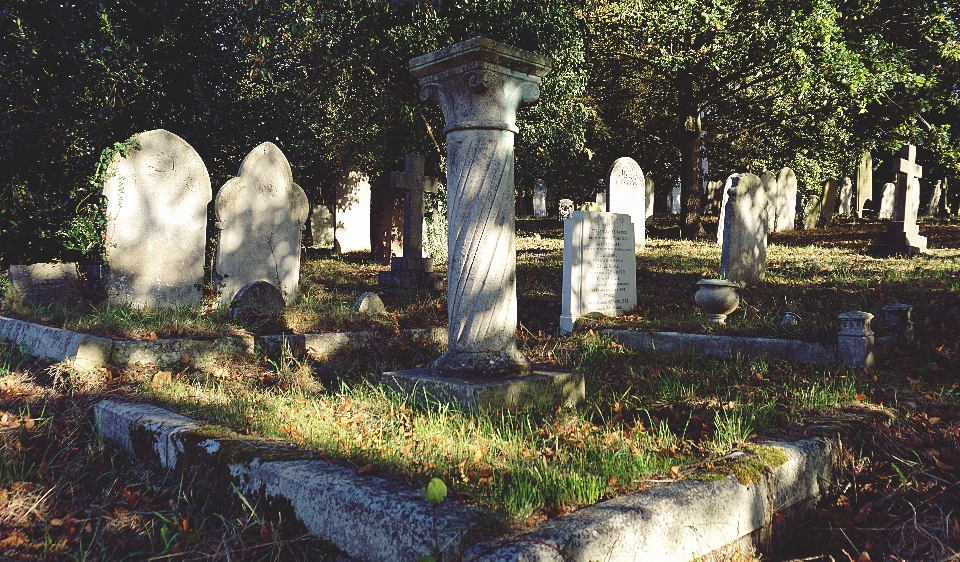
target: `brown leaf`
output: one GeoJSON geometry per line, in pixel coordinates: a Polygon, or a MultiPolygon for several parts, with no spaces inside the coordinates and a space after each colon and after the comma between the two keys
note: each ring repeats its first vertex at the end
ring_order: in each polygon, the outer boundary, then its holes
{"type": "Polygon", "coordinates": [[[680,466],[678,465],[673,465],[670,470],[670,474],[673,479],[678,479],[679,477],[680,466]]]}
{"type": "Polygon", "coordinates": [[[2,540],[0,540],[0,549],[9,549],[26,544],[28,541],[28,537],[21,530],[17,530],[2,540]]]}
{"type": "Polygon", "coordinates": [[[375,471],[374,465],[371,463],[369,463],[357,469],[357,473],[361,475],[366,475],[373,474],[375,471]]]}
{"type": "Polygon", "coordinates": [[[612,487],[616,486],[617,482],[617,478],[616,475],[612,475],[609,479],[607,483],[607,487],[612,487]]]}
{"type": "Polygon", "coordinates": [[[871,559],[867,551],[862,551],[856,562],[871,562],[871,559]]]}

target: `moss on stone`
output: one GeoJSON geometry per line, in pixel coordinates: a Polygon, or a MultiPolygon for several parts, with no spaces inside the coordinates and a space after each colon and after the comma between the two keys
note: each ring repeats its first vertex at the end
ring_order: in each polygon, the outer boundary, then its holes
{"type": "Polygon", "coordinates": [[[725,479],[728,475],[734,475],[742,485],[748,485],[759,480],[763,475],[769,472],[788,461],[786,454],[779,447],[749,444],[742,447],[743,454],[731,459],[722,459],[714,463],[711,469],[704,472],[692,474],[685,478],[706,481],[717,481],[725,479]]]}

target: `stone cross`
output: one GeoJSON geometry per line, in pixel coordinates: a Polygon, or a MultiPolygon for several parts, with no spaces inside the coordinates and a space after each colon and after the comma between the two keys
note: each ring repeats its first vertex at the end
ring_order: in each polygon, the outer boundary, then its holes
{"type": "Polygon", "coordinates": [[[871,254],[878,257],[904,254],[910,256],[925,252],[927,244],[926,237],[919,236],[917,217],[919,209],[919,179],[922,175],[922,167],[915,162],[916,148],[912,145],[906,145],[901,149],[900,158],[893,162],[892,170],[896,177],[896,190],[892,217],[887,227],[887,232],[881,234],[869,250],[871,254]]]}
{"type": "Polygon", "coordinates": [[[448,233],[448,350],[433,363],[432,370],[436,376],[472,379],[524,375],[532,372],[530,361],[516,348],[517,319],[514,184],[514,138],[517,133],[516,114],[521,103],[531,103],[539,100],[541,79],[550,71],[550,61],[538,55],[481,37],[476,37],[410,60],[411,73],[421,82],[421,100],[438,103],[444,113],[448,171],[448,199],[450,223],[448,233]]]}
{"type": "Polygon", "coordinates": [[[424,206],[424,193],[436,193],[438,180],[434,177],[424,176],[424,156],[417,154],[406,154],[405,172],[391,172],[391,188],[405,190],[404,220],[403,225],[403,258],[422,258],[422,251],[424,206]]]}

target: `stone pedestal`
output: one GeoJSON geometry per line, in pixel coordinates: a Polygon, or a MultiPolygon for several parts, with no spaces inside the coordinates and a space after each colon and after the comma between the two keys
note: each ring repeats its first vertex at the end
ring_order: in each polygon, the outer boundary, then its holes
{"type": "Polygon", "coordinates": [[[855,311],[842,314],[838,316],[840,323],[840,330],[837,341],[837,362],[850,367],[871,369],[875,366],[874,349],[874,334],[870,326],[873,315],[866,312],[855,311]]]}
{"type": "Polygon", "coordinates": [[[911,315],[913,306],[908,304],[891,304],[882,307],[883,325],[907,342],[912,342],[914,337],[914,330],[911,315]]]}
{"type": "Polygon", "coordinates": [[[919,179],[922,175],[922,167],[915,163],[916,149],[913,145],[907,145],[902,148],[899,159],[893,163],[893,170],[896,176],[896,188],[892,218],[887,226],[887,231],[881,234],[868,250],[870,254],[876,257],[887,257],[895,255],[911,256],[926,252],[927,238],[919,235],[917,220],[919,206],[919,179]]]}

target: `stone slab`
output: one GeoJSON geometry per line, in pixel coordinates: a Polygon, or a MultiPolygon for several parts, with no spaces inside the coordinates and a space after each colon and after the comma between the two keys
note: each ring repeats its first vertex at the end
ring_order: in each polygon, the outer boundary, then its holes
{"type": "MultiPolygon", "coordinates": [[[[256,338],[256,345],[263,349],[267,356],[273,359],[280,358],[284,346],[293,357],[300,359],[308,356],[314,359],[322,360],[346,348],[375,345],[385,337],[375,332],[343,332],[339,333],[303,334],[285,334],[260,336],[256,338]]],[[[404,329],[400,333],[414,342],[434,343],[446,346],[448,334],[447,328],[404,329]]]]}
{"type": "Polygon", "coordinates": [[[511,409],[538,409],[556,406],[572,407],[585,399],[585,388],[582,374],[564,370],[551,370],[536,367],[531,375],[496,379],[464,379],[434,376],[429,368],[388,372],[381,374],[381,381],[394,390],[410,395],[415,401],[427,404],[443,403],[457,406],[465,411],[499,411],[511,409]]]}
{"type": "Polygon", "coordinates": [[[431,554],[434,544],[441,545],[443,559],[457,559],[478,512],[448,497],[435,513],[419,490],[405,483],[374,476],[359,475],[355,469],[306,458],[310,454],[275,440],[244,439],[218,428],[214,431],[202,428],[191,419],[150,405],[121,403],[107,400],[95,405],[96,424],[101,433],[144,464],[181,474],[208,490],[215,499],[236,498],[235,489],[257,504],[285,504],[312,535],[329,540],[359,561],[412,560],[431,554]]]}
{"type": "Polygon", "coordinates": [[[22,347],[25,352],[39,358],[56,362],[69,362],[78,369],[93,369],[104,366],[109,363],[113,345],[113,340],[32,323],[0,316],[0,339],[22,347]]]}
{"type": "Polygon", "coordinates": [[[152,364],[158,366],[172,366],[183,362],[199,367],[207,367],[222,363],[223,358],[236,354],[252,356],[254,352],[254,338],[250,336],[227,336],[215,338],[184,338],[145,340],[114,339],[110,362],[115,365],[152,364]]]}
{"type": "Polygon", "coordinates": [[[688,353],[708,358],[727,359],[739,356],[748,359],[775,359],[800,363],[831,364],[836,361],[835,346],[828,346],[796,340],[734,336],[719,336],[670,332],[660,332],[654,333],[624,330],[605,330],[601,332],[608,335],[615,341],[631,349],[662,353],[688,353]]]}

